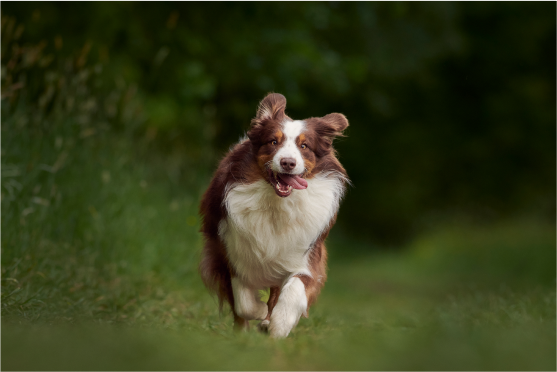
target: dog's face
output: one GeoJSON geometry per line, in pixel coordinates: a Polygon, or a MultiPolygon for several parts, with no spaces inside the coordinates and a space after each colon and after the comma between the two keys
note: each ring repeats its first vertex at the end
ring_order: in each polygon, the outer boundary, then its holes
{"type": "Polygon", "coordinates": [[[288,197],[294,189],[305,189],[308,185],[306,179],[310,179],[320,172],[330,169],[334,169],[333,165],[338,165],[338,161],[334,155],[332,144],[334,138],[341,135],[348,126],[348,122],[344,115],[335,113],[321,118],[313,118],[302,120],[293,120],[285,114],[286,102],[285,97],[279,94],[273,93],[266,96],[260,104],[256,117],[252,121],[251,128],[248,135],[257,159],[257,163],[262,175],[274,189],[277,195],[281,197],[288,197]]]}

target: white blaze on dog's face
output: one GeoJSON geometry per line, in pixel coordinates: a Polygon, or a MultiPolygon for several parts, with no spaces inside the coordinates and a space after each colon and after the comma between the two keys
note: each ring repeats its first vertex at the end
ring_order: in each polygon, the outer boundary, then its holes
{"type": "Polygon", "coordinates": [[[275,173],[283,173],[296,175],[300,175],[304,173],[304,160],[300,151],[297,141],[300,135],[303,131],[305,127],[305,122],[298,120],[293,121],[285,120],[282,124],[282,132],[285,138],[281,146],[273,157],[271,168],[275,173]],[[295,167],[291,168],[292,164],[295,167]]]}
{"type": "Polygon", "coordinates": [[[269,183],[273,186],[276,194],[281,197],[286,197],[290,195],[294,189],[301,190],[305,190],[308,185],[304,177],[307,170],[306,161],[302,152],[307,146],[300,141],[303,141],[306,125],[304,121],[292,120],[285,116],[281,121],[275,121],[266,125],[262,138],[267,138],[267,145],[262,146],[258,159],[264,162],[269,183]]]}

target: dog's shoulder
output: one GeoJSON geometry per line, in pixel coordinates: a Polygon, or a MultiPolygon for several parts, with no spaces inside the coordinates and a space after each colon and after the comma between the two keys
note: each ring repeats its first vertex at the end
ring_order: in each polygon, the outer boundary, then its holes
{"type": "Polygon", "coordinates": [[[201,231],[210,236],[216,236],[218,232],[218,224],[221,219],[225,217],[226,212],[223,202],[226,192],[226,188],[229,184],[240,181],[245,178],[246,173],[246,169],[253,168],[250,166],[253,156],[251,144],[247,138],[242,138],[239,142],[232,146],[229,151],[220,162],[218,167],[213,176],[209,185],[202,198],[200,206],[200,212],[203,222],[201,231]]]}

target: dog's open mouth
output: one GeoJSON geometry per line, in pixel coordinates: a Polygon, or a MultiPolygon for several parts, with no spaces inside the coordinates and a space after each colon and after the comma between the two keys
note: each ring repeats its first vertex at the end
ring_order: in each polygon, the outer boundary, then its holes
{"type": "Polygon", "coordinates": [[[286,197],[290,195],[294,189],[300,189],[298,190],[306,189],[308,185],[307,181],[299,175],[290,174],[282,173],[278,173],[268,168],[269,181],[274,188],[277,195],[281,197],[286,197]]]}

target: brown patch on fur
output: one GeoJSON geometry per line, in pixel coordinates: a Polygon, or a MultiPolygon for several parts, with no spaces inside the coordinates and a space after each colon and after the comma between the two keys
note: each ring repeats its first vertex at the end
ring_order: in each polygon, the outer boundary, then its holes
{"type": "Polygon", "coordinates": [[[201,262],[199,266],[200,275],[207,288],[217,293],[219,301],[219,310],[222,311],[223,303],[225,299],[234,310],[234,299],[231,284],[231,268],[226,257],[226,248],[220,239],[210,237],[206,239],[201,262]]]}
{"type": "Polygon", "coordinates": [[[271,163],[272,161],[274,153],[275,152],[271,153],[263,153],[257,156],[257,162],[260,169],[263,170],[268,166],[266,165],[271,163]]]}
{"type": "Polygon", "coordinates": [[[262,124],[266,120],[275,120],[281,122],[286,116],[285,112],[286,104],[286,99],[283,95],[276,93],[270,93],[261,101],[259,106],[257,112],[256,118],[252,120],[252,126],[257,123],[262,124]]]}
{"type": "Polygon", "coordinates": [[[257,148],[256,153],[257,159],[257,163],[259,167],[265,175],[265,170],[267,166],[272,160],[276,152],[282,145],[284,141],[284,136],[282,131],[277,129],[274,133],[270,132],[281,125],[275,122],[271,122],[266,125],[269,127],[261,131],[262,140],[262,144],[257,148]],[[273,144],[272,141],[277,141],[277,144],[273,144]]]}
{"type": "MultiPolygon", "coordinates": [[[[303,134],[305,138],[303,142],[307,145],[307,149],[301,149],[301,151],[307,171],[304,177],[311,179],[317,174],[324,170],[333,171],[337,171],[347,178],[347,173],[336,157],[336,153],[332,145],[334,138],[338,136],[342,136],[342,131],[348,126],[348,122],[343,114],[330,114],[321,118],[313,118],[305,119],[306,126],[306,130],[303,134]]],[[[302,143],[300,139],[300,135],[298,141],[300,147],[302,143]]]]}
{"type": "MultiPolygon", "coordinates": [[[[304,283],[308,305],[308,310],[315,302],[320,293],[320,292],[326,281],[327,277],[327,252],[323,239],[315,244],[310,253],[310,259],[309,266],[312,277],[304,275],[294,275],[297,277],[304,283]]],[[[307,318],[307,313],[305,315],[307,318]]]]}
{"type": "Polygon", "coordinates": [[[311,178],[314,176],[313,171],[316,165],[314,161],[304,158],[304,165],[305,169],[304,178],[311,178]]]}
{"type": "Polygon", "coordinates": [[[295,276],[301,280],[305,287],[308,304],[308,309],[305,315],[303,316],[308,317],[309,308],[315,303],[327,279],[327,251],[324,242],[328,235],[330,230],[336,221],[336,214],[331,221],[328,228],[321,235],[314,244],[309,253],[308,265],[312,276],[309,276],[300,274],[295,276]]]}
{"type": "Polygon", "coordinates": [[[281,130],[281,123],[286,119],[291,119],[285,114],[286,103],[286,99],[283,95],[275,93],[271,93],[262,100],[258,109],[256,117],[251,120],[251,127],[247,134],[251,142],[256,148],[261,146],[274,139],[280,140],[276,138],[276,133],[281,130]]]}
{"type": "Polygon", "coordinates": [[[280,287],[271,287],[270,289],[270,293],[269,298],[267,302],[268,309],[268,313],[265,319],[266,320],[270,320],[271,315],[274,308],[277,302],[281,291],[280,287]]]}
{"type": "Polygon", "coordinates": [[[304,161],[304,169],[305,167],[304,175],[306,179],[312,172],[316,164],[316,158],[315,154],[311,149],[308,142],[308,138],[305,133],[301,133],[296,140],[296,144],[301,152],[302,157],[304,161]],[[307,148],[301,148],[305,144],[307,148]]]}

